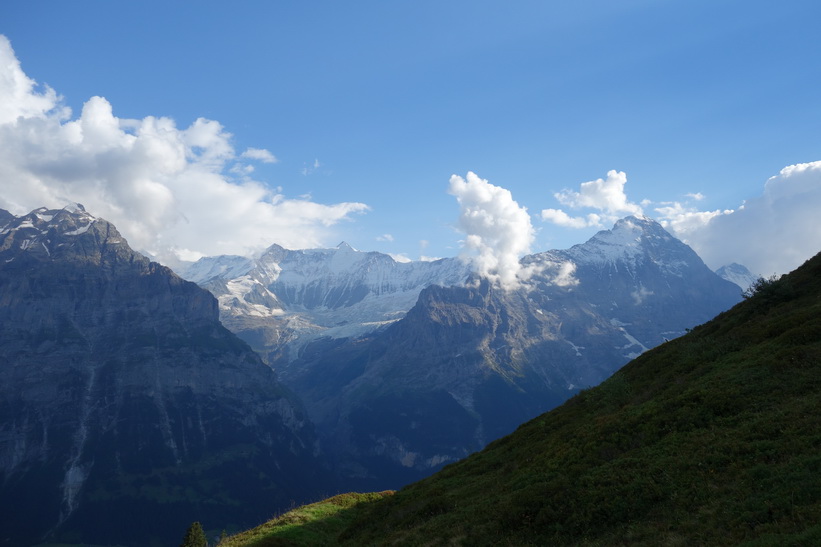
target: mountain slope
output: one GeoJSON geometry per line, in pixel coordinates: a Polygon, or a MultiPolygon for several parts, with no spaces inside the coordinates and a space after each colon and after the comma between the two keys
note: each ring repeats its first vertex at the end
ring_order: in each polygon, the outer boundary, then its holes
{"type": "Polygon", "coordinates": [[[348,544],[554,544],[609,545],[618,544],[803,545],[821,542],[821,454],[821,435],[817,409],[821,407],[821,254],[779,281],[762,286],[756,295],[689,334],[643,354],[598,387],[583,392],[560,407],[521,426],[514,434],[365,510],[341,538],[348,544]]]}
{"type": "Polygon", "coordinates": [[[533,274],[527,285],[516,291],[504,291],[482,281],[465,287],[430,286],[421,292],[416,304],[405,317],[369,337],[347,340],[321,340],[306,346],[297,359],[274,361],[283,381],[300,395],[327,446],[334,451],[340,474],[356,481],[354,488],[387,489],[425,476],[444,464],[461,459],[529,419],[560,404],[582,388],[595,385],[637,355],[734,305],[741,297],[737,287],[713,274],[693,251],[649,219],[626,218],[586,243],[565,251],[552,251],[526,257],[521,261],[533,274]]]}
{"type": "Polygon", "coordinates": [[[211,519],[227,527],[258,520],[298,499],[309,500],[330,483],[316,454],[316,437],[300,406],[252,351],[219,323],[217,303],[212,295],[131,250],[112,224],[87,214],[81,206],[59,210],[38,209],[25,216],[10,218],[0,234],[0,514],[19,516],[3,525],[2,537],[6,544],[30,544],[44,537],[69,541],[137,545],[164,545],[179,538],[179,529],[198,517],[211,519]]]}

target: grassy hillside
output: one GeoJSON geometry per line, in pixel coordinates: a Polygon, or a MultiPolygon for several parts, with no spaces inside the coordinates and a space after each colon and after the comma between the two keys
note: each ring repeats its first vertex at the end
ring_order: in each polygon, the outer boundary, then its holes
{"type": "Polygon", "coordinates": [[[219,542],[219,547],[257,547],[295,545],[329,545],[334,543],[336,538],[371,504],[393,493],[391,490],[386,492],[362,494],[356,493],[341,494],[319,502],[299,507],[269,521],[255,528],[227,538],[219,542]]]}
{"type": "Polygon", "coordinates": [[[563,544],[600,545],[635,544],[689,545],[698,544],[800,545],[821,544],[821,254],[782,280],[763,283],[754,296],[685,336],[645,353],[599,387],[584,391],[559,408],[533,420],[486,449],[384,499],[348,510],[351,523],[343,530],[300,544],[410,544],[522,545],[563,544]]]}

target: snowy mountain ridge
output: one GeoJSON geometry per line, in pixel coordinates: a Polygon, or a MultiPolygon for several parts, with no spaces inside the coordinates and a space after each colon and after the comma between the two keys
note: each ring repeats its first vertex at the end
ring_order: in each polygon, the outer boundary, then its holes
{"type": "MultiPolygon", "coordinates": [[[[584,244],[575,245],[562,253],[577,264],[598,265],[613,264],[621,262],[632,268],[639,266],[647,258],[652,259],[647,252],[668,247],[676,239],[665,230],[658,223],[647,217],[628,216],[616,222],[612,229],[600,231],[584,244]]],[[[679,259],[671,260],[668,255],[664,261],[655,261],[666,271],[675,275],[681,276],[681,267],[687,261],[679,259]]]]}
{"type": "Polygon", "coordinates": [[[257,350],[264,338],[264,346],[288,346],[291,353],[318,337],[343,338],[362,335],[401,319],[415,303],[420,291],[429,285],[462,286],[470,274],[469,266],[458,258],[444,259],[431,262],[398,262],[384,253],[358,251],[343,241],[335,248],[323,249],[289,250],[274,244],[255,260],[231,255],[203,258],[180,271],[181,276],[209,289],[218,298],[222,322],[236,331],[251,331],[263,339],[246,338],[257,350]]]}
{"type": "MultiPolygon", "coordinates": [[[[336,248],[289,250],[274,244],[256,259],[231,256],[204,258],[182,271],[182,276],[208,289],[218,298],[222,322],[250,344],[271,364],[285,357],[287,361],[297,356],[300,350],[319,338],[341,339],[364,336],[398,321],[415,305],[421,291],[430,285],[463,287],[472,275],[470,265],[458,258],[443,259],[433,262],[398,262],[384,253],[358,251],[343,241],[336,248]]],[[[622,321],[621,330],[645,342],[625,349],[633,357],[649,344],[626,318],[629,308],[669,291],[668,280],[655,286],[656,279],[678,279],[677,284],[693,278],[693,264],[703,264],[694,251],[676,239],[651,218],[629,216],[616,222],[612,229],[600,231],[586,242],[565,250],[553,250],[522,257],[522,267],[531,274],[524,288],[527,292],[550,294],[557,299],[556,290],[579,291],[608,314],[608,320],[622,321]]],[[[654,342],[680,335],[681,329],[654,335],[654,342]]]]}

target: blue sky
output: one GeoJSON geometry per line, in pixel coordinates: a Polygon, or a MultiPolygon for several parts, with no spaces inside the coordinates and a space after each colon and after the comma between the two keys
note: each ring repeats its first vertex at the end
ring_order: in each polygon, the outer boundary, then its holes
{"type": "Polygon", "coordinates": [[[0,206],[20,213],[58,199],[84,200],[91,212],[113,220],[134,245],[163,257],[240,252],[268,243],[334,245],[343,239],[360,249],[388,252],[410,258],[455,256],[472,234],[479,243],[469,252],[534,252],[578,244],[619,216],[637,211],[663,221],[671,231],[691,243],[713,268],[736,260],[763,274],[787,271],[821,249],[821,229],[814,209],[821,201],[821,131],[819,2],[694,1],[340,2],[55,2],[6,0],[0,4],[0,29],[30,86],[6,82],[7,97],[43,97],[48,107],[8,114],[4,136],[22,147],[0,172],[0,206]],[[154,151],[151,162],[189,162],[153,173],[132,150],[117,157],[134,170],[106,173],[102,159],[116,157],[72,138],[66,124],[79,122],[87,105],[89,119],[113,118],[121,129],[96,142],[124,139],[120,151],[145,130],[147,119],[171,118],[173,125],[159,132],[179,132],[185,158],[154,151]],[[62,145],[23,130],[21,119],[50,118],[51,131],[64,128],[62,145]],[[484,214],[492,221],[477,227],[464,220],[472,214],[484,214]],[[509,227],[509,240],[490,237],[500,224],[509,227]],[[192,189],[199,174],[211,181],[198,193],[192,189]],[[31,162],[50,157],[47,172],[31,162]],[[780,175],[784,167],[807,164],[780,175]],[[90,173],[84,183],[76,173],[90,173]]]}

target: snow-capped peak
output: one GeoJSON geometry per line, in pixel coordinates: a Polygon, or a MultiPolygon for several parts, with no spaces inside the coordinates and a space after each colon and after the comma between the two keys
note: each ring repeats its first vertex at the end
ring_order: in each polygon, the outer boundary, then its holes
{"type": "Polygon", "coordinates": [[[756,281],[757,277],[753,274],[743,265],[736,263],[731,263],[716,270],[715,273],[724,279],[733,283],[740,287],[743,291],[747,289],[756,281]]]}
{"type": "Polygon", "coordinates": [[[646,217],[629,216],[617,221],[612,229],[600,231],[585,243],[574,246],[566,252],[576,263],[586,263],[613,262],[620,260],[634,262],[639,256],[644,254],[644,247],[649,243],[658,243],[674,239],[655,221],[646,217]]]}

